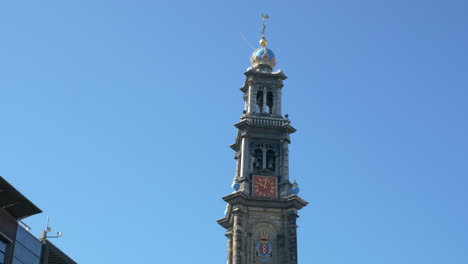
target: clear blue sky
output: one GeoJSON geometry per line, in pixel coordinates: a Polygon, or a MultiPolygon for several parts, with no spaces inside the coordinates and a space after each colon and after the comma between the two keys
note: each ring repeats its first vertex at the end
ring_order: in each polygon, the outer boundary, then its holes
{"type": "Polygon", "coordinates": [[[289,115],[298,132],[292,135],[290,175],[300,183],[302,197],[311,203],[299,213],[299,263],[342,264],[346,263],[373,264],[468,264],[468,36],[468,2],[464,0],[382,0],[256,1],[164,1],[137,0],[21,1],[5,0],[0,2],[0,174],[46,212],[26,220],[37,236],[49,215],[53,229],[65,233],[55,243],[79,263],[225,263],[226,242],[223,229],[214,221],[222,217],[225,205],[221,197],[231,192],[230,186],[235,170],[234,153],[228,147],[234,140],[236,124],[243,108],[241,87],[252,50],[236,30],[237,26],[256,47],[259,36],[261,12],[270,14],[267,37],[278,58],[277,69],[282,69],[289,78],[285,81],[283,111],[289,115]]]}

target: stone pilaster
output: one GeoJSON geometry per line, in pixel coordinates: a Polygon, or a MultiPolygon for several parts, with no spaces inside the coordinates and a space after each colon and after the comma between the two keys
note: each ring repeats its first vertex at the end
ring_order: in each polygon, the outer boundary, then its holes
{"type": "Polygon", "coordinates": [[[248,138],[244,137],[242,138],[241,149],[241,179],[245,179],[247,177],[250,167],[250,159],[249,146],[249,142],[248,138]]]}
{"type": "Polygon", "coordinates": [[[228,240],[227,253],[227,264],[233,264],[233,233],[232,231],[228,231],[226,234],[227,240],[228,240]]]}
{"type": "Polygon", "coordinates": [[[241,227],[242,220],[239,212],[234,212],[233,231],[233,247],[232,245],[233,251],[232,264],[241,264],[242,258],[242,251],[241,253],[242,247],[242,225],[241,227]]]}
{"type": "Polygon", "coordinates": [[[289,144],[286,140],[282,140],[281,145],[281,152],[280,150],[282,160],[281,173],[282,181],[286,181],[289,180],[289,144]]]}
{"type": "Polygon", "coordinates": [[[285,263],[292,264],[297,264],[297,229],[296,220],[298,216],[296,213],[292,213],[287,216],[288,220],[287,226],[288,230],[287,229],[288,235],[288,246],[289,260],[285,263]]]}

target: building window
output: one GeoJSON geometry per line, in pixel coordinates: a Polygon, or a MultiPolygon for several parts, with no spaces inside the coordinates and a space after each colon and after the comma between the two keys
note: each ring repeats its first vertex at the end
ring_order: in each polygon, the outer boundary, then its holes
{"type": "Polygon", "coordinates": [[[264,105],[263,99],[264,101],[263,90],[262,92],[261,90],[257,92],[256,101],[256,112],[260,113],[263,112],[263,103],[264,105]]]}
{"type": "Polygon", "coordinates": [[[267,101],[266,103],[268,110],[267,112],[271,114],[273,113],[273,94],[270,90],[267,94],[267,101]]]}
{"type": "Polygon", "coordinates": [[[267,169],[274,171],[275,171],[275,152],[273,150],[269,149],[266,153],[266,165],[267,169]]]}
{"type": "Polygon", "coordinates": [[[1,239],[0,240],[0,264],[4,264],[6,260],[6,256],[7,246],[8,246],[7,242],[1,239]]]}
{"type": "Polygon", "coordinates": [[[276,156],[274,151],[272,145],[268,144],[258,144],[255,149],[253,155],[253,165],[254,171],[258,171],[263,169],[267,169],[274,172],[276,168],[276,156]]]}
{"type": "Polygon", "coordinates": [[[15,244],[14,249],[14,258],[13,263],[41,264],[40,263],[42,248],[42,243],[36,238],[31,234],[19,225],[18,225],[15,244]]]}
{"type": "Polygon", "coordinates": [[[263,167],[263,150],[260,148],[256,148],[254,152],[254,170],[261,170],[263,167]]]}

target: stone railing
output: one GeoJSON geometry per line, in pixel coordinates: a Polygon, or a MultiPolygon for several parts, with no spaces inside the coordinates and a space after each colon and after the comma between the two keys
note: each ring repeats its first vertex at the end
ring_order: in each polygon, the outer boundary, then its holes
{"type": "Polygon", "coordinates": [[[257,125],[275,127],[279,127],[284,126],[289,124],[291,122],[288,120],[280,119],[276,119],[257,117],[245,117],[245,120],[249,123],[253,125],[257,125]]]}

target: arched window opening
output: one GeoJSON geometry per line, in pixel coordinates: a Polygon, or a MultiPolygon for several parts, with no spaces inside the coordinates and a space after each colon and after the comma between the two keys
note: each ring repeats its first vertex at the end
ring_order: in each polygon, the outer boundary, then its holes
{"type": "Polygon", "coordinates": [[[263,98],[263,91],[258,91],[257,94],[256,99],[256,103],[257,111],[255,111],[260,113],[263,112],[263,103],[264,105],[263,98]]]}
{"type": "Polygon", "coordinates": [[[256,148],[254,152],[254,165],[253,163],[254,170],[261,170],[263,167],[263,150],[259,148],[256,148]]]}
{"type": "Polygon", "coordinates": [[[267,112],[271,114],[272,114],[273,110],[273,94],[270,90],[267,94],[267,100],[266,105],[267,103],[268,110],[267,112]]]}
{"type": "Polygon", "coordinates": [[[275,171],[275,152],[271,149],[266,152],[266,165],[267,169],[274,171],[275,171]]]}

